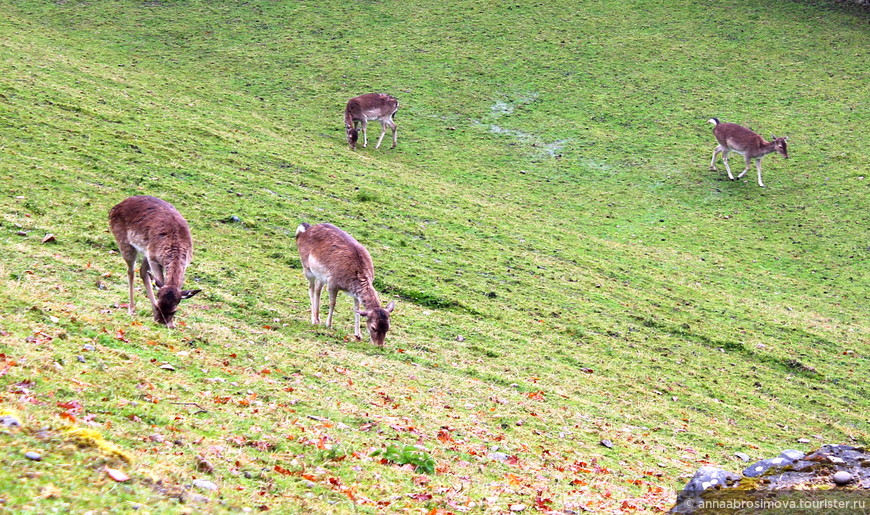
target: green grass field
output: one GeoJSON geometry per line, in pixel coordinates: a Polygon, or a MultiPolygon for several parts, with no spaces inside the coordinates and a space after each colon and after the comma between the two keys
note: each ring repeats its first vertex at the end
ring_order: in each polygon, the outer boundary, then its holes
{"type": "Polygon", "coordinates": [[[26,1],[0,2],[0,415],[0,508],[7,513],[200,513],[204,512],[353,513],[657,512],[669,509],[688,476],[704,464],[742,471],[736,451],[760,460],[791,448],[807,451],[825,443],[868,445],[870,356],[867,157],[870,96],[867,11],[829,2],[486,2],[300,1],[26,1]],[[154,325],[140,284],[136,317],[128,316],[125,266],[108,229],[107,210],[129,195],[156,195],[174,204],[190,223],[196,248],[185,286],[204,290],[179,308],[176,331],[154,325]],[[294,229],[302,222],[331,222],[353,234],[372,253],[380,297],[397,305],[384,349],[352,337],[352,300],[341,295],[333,329],[310,325],[307,288],[294,242],[294,229]],[[790,159],[772,155],[763,160],[765,189],[757,187],[754,170],[738,182],[708,168],[714,147],[709,117],[749,126],[763,136],[788,135],[790,159]],[[346,99],[366,92],[389,92],[400,99],[398,148],[348,150],[342,120],[346,99]]]}

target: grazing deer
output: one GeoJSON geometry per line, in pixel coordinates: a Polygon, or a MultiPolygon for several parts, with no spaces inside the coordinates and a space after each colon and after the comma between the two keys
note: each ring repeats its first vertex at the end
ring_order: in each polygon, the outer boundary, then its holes
{"type": "Polygon", "coordinates": [[[738,175],[738,179],[743,177],[748,171],[751,165],[751,160],[755,158],[758,175],[758,183],[760,187],[764,187],[761,174],[761,159],[766,155],[775,151],[787,158],[787,137],[780,137],[772,136],[772,142],[767,142],[759,135],[747,128],[733,123],[722,123],[716,118],[712,118],[707,121],[714,125],[713,133],[719,144],[714,150],[710,168],[711,172],[716,170],[715,164],[717,155],[721,153],[724,164],[730,180],[735,180],[728,163],[728,152],[733,151],[743,155],[745,160],[745,169],[738,175]]]}
{"type": "Polygon", "coordinates": [[[390,302],[385,308],[381,307],[379,298],[373,286],[374,272],[372,261],[368,251],[350,235],[333,225],[325,223],[314,225],[303,223],[296,229],[296,240],[305,276],[309,282],[309,291],[312,324],[319,324],[320,299],[323,286],[327,287],[329,298],[329,308],[326,326],[331,327],[338,291],[346,291],[354,300],[355,320],[354,335],[361,340],[360,317],[366,317],[366,323],[371,340],[376,345],[383,346],[386,334],[390,327],[390,314],[394,308],[394,302],[390,302]],[[359,310],[361,302],[365,310],[359,310]]]}
{"type": "Polygon", "coordinates": [[[175,327],[173,319],[181,299],[189,299],[202,290],[180,290],[184,280],[185,271],[192,258],[192,241],[188,224],[178,211],[168,202],[151,196],[131,196],[112,208],[109,214],[110,227],[123,257],[126,262],[129,288],[129,315],[135,314],[134,293],[134,272],[137,259],[140,254],[144,256],[140,270],[140,275],[152,307],[154,320],[171,328],[175,327]],[[155,301],[151,283],[152,277],[159,289],[155,301]]]}
{"type": "Polygon", "coordinates": [[[386,94],[370,93],[350,99],[347,103],[345,111],[345,123],[347,140],[352,150],[355,150],[359,132],[356,124],[361,124],[363,139],[363,147],[367,147],[367,123],[371,120],[377,120],[381,121],[382,131],[375,148],[379,148],[386,131],[387,124],[392,128],[392,148],[396,148],[397,140],[397,125],[392,118],[398,110],[398,99],[386,94]]]}

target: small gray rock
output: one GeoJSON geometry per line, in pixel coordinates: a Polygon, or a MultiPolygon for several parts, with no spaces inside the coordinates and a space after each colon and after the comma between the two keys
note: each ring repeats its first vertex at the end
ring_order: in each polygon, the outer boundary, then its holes
{"type": "Polygon", "coordinates": [[[77,355],[76,360],[81,363],[85,363],[86,361],[86,359],[81,355],[77,355]]]}
{"type": "Polygon", "coordinates": [[[17,418],[11,415],[6,415],[0,416],[0,427],[18,427],[21,425],[17,418]]]}
{"type": "Polygon", "coordinates": [[[746,462],[750,461],[750,456],[744,453],[740,452],[734,454],[734,456],[743,461],[746,462]]]}
{"type": "Polygon", "coordinates": [[[192,493],[187,496],[186,500],[189,502],[200,503],[208,503],[212,500],[210,498],[196,493],[192,493]]]}
{"type": "Polygon", "coordinates": [[[833,480],[838,486],[842,486],[848,484],[852,480],[852,476],[849,472],[840,470],[833,475],[833,480]]]}
{"type": "Polygon", "coordinates": [[[505,453],[501,452],[492,452],[487,456],[491,459],[499,461],[506,461],[509,459],[509,455],[505,453]]]}
{"type": "Polygon", "coordinates": [[[612,449],[614,445],[613,444],[611,440],[607,439],[604,439],[600,441],[600,443],[601,445],[606,447],[607,448],[612,449]]]}
{"type": "Polygon", "coordinates": [[[196,479],[192,483],[194,487],[200,488],[206,490],[214,491],[218,490],[218,486],[214,482],[200,479],[196,479]]]}
{"type": "Polygon", "coordinates": [[[95,351],[95,346],[94,346],[90,344],[85,344],[84,346],[83,344],[82,350],[91,352],[94,351],[95,351]]]}
{"type": "Polygon", "coordinates": [[[29,451],[25,453],[25,457],[33,461],[40,461],[42,460],[42,456],[38,453],[33,451],[29,451]]]}

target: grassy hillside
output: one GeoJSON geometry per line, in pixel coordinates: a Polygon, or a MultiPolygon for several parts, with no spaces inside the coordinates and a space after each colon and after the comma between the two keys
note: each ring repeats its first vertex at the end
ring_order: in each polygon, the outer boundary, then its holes
{"type": "Polygon", "coordinates": [[[866,13],[828,4],[776,3],[547,2],[123,1],[0,2],[0,281],[0,418],[0,512],[37,513],[80,511],[348,513],[455,513],[666,510],[688,475],[703,464],[741,470],[735,451],[759,458],[827,443],[868,443],[868,234],[867,121],[870,117],[866,13]],[[176,332],[154,325],[140,290],[136,317],[127,315],[126,272],[107,225],[107,211],[123,197],[150,194],[172,202],[191,224],[196,252],[185,283],[204,292],[180,307],[176,332]],[[351,300],[342,296],[333,329],[309,325],[307,289],[292,236],[301,221],[334,223],[357,237],[373,254],[380,296],[398,303],[385,349],[352,338],[351,300]],[[740,182],[707,170],[715,143],[706,120],[712,116],[789,138],[791,159],[765,158],[763,190],[750,173],[740,182]],[[341,114],[347,98],[371,91],[390,92],[400,100],[398,148],[348,150],[341,114]]]}

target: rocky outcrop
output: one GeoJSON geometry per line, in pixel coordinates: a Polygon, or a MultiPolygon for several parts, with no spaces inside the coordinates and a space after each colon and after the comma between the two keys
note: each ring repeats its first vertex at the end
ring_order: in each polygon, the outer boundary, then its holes
{"type": "Polygon", "coordinates": [[[680,514],[733,513],[755,513],[761,511],[773,513],[818,513],[834,510],[838,513],[870,513],[870,452],[862,448],[843,445],[826,445],[809,454],[793,450],[783,451],[779,456],[759,461],[745,468],[741,475],[713,467],[701,467],[678,495],[676,504],[669,513],[680,514]]]}

